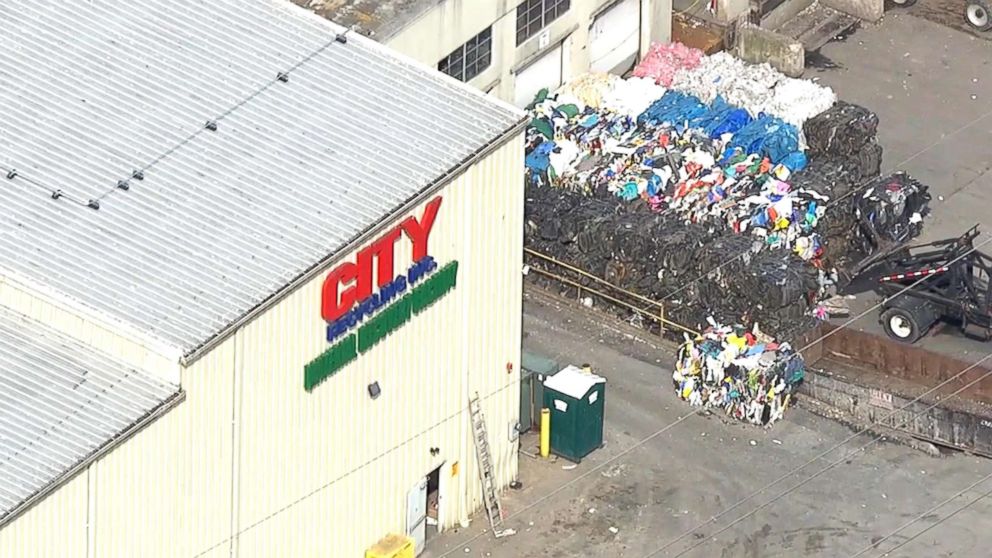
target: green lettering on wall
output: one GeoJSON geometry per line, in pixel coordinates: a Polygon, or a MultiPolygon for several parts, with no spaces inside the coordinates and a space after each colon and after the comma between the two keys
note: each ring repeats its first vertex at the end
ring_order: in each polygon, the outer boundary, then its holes
{"type": "Polygon", "coordinates": [[[384,338],[407,322],[410,317],[410,299],[411,295],[407,295],[397,301],[360,328],[358,334],[358,350],[364,353],[384,338]]]}
{"type": "Polygon", "coordinates": [[[334,345],[305,366],[305,389],[309,391],[328,378],[358,356],[356,334],[350,334],[334,345]]]}
{"type": "Polygon", "coordinates": [[[442,297],[456,285],[458,266],[458,261],[453,261],[446,265],[440,270],[415,289],[411,294],[411,309],[414,314],[418,314],[424,310],[442,297]]]}

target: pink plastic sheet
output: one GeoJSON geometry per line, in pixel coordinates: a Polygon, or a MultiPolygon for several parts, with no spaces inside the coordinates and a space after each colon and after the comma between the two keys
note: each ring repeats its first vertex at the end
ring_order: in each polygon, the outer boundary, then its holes
{"type": "Polygon", "coordinates": [[[699,65],[704,53],[700,50],[686,46],[681,43],[676,42],[667,44],[652,43],[648,53],[635,68],[633,72],[633,76],[652,78],[658,84],[669,87],[677,71],[681,69],[692,69],[699,65]]]}

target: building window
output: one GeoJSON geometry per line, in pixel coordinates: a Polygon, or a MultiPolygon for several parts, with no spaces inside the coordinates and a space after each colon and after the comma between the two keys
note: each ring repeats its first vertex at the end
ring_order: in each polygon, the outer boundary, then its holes
{"type": "Polygon", "coordinates": [[[569,10],[570,6],[570,0],[524,0],[517,8],[517,25],[516,42],[518,46],[531,37],[535,35],[546,26],[569,10]]]}
{"type": "Polygon", "coordinates": [[[438,70],[464,82],[471,80],[489,67],[492,60],[492,28],[489,27],[452,52],[438,63],[438,70]]]}

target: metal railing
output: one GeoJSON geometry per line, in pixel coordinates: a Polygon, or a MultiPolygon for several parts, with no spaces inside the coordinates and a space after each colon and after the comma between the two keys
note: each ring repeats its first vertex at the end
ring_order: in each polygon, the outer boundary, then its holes
{"type": "Polygon", "coordinates": [[[666,319],[664,304],[618,286],[579,268],[532,249],[524,248],[525,254],[539,259],[588,279],[607,289],[640,302],[644,303],[645,307],[640,307],[601,290],[579,282],[564,276],[539,267],[528,266],[529,272],[533,272],[577,289],[577,297],[581,300],[583,293],[590,294],[632,311],[640,316],[659,323],[659,334],[663,336],[667,328],[681,331],[699,336],[699,332],[676,322],[666,319]]]}

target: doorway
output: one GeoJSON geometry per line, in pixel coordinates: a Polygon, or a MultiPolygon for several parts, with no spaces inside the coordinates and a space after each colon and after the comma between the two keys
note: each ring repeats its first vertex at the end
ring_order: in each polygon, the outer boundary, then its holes
{"type": "Polygon", "coordinates": [[[426,541],[430,541],[434,537],[440,532],[440,504],[441,488],[440,484],[442,467],[438,467],[429,473],[427,477],[426,516],[426,541]]]}

